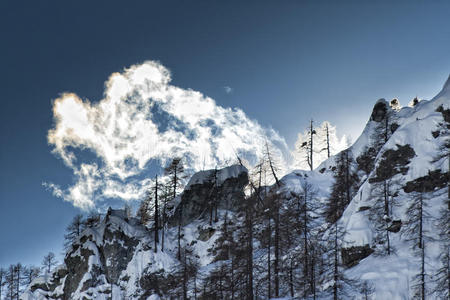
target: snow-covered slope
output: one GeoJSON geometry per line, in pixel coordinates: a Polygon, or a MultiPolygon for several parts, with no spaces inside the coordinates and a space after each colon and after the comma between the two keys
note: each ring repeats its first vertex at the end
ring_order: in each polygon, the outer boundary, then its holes
{"type": "MultiPolygon", "coordinates": [[[[412,195],[411,191],[406,192],[404,188],[408,182],[413,182],[419,178],[426,180],[429,172],[438,170],[448,178],[449,166],[448,157],[432,163],[442,150],[441,146],[448,142],[449,137],[447,124],[450,105],[450,76],[441,92],[430,101],[422,100],[412,107],[405,107],[397,109],[390,108],[385,100],[381,99],[377,103],[384,103],[388,109],[392,113],[391,117],[398,126],[376,155],[373,170],[368,174],[361,174],[361,185],[339,221],[345,230],[344,244],[351,246],[361,246],[368,245],[373,248],[376,246],[374,240],[375,230],[371,215],[376,202],[380,200],[381,195],[375,195],[377,171],[382,163],[393,170],[396,166],[394,161],[383,161],[383,155],[388,151],[399,151],[401,147],[408,145],[413,149],[414,155],[405,166],[408,171],[397,173],[387,179],[391,195],[391,199],[395,204],[389,217],[393,220],[400,221],[405,224],[410,217],[405,213],[410,204],[412,195]]],[[[394,254],[386,256],[372,255],[364,259],[357,265],[347,271],[351,277],[372,282],[375,288],[374,299],[410,299],[414,276],[418,273],[419,263],[419,258],[412,253],[411,244],[405,241],[404,229],[398,232],[391,232],[390,237],[394,254]]],[[[427,260],[426,273],[431,275],[436,273],[438,267],[439,243],[442,239],[436,226],[436,219],[448,196],[444,190],[447,186],[444,182],[433,187],[426,196],[429,207],[427,212],[431,217],[424,225],[425,229],[433,240],[427,247],[427,260]]],[[[362,134],[350,148],[355,161],[372,142],[377,123],[374,119],[376,107],[362,134]]],[[[320,170],[330,172],[335,163],[335,156],[321,164],[314,173],[320,170]]],[[[437,294],[430,294],[432,299],[438,299],[437,294]]],[[[433,280],[430,279],[430,290],[432,290],[433,280]]]]}
{"type": "MultiPolygon", "coordinates": [[[[436,226],[436,219],[447,198],[449,166],[448,157],[436,159],[444,151],[448,151],[450,112],[450,76],[441,92],[430,101],[423,100],[406,107],[400,107],[398,103],[381,99],[376,102],[372,113],[362,134],[347,151],[356,178],[350,201],[337,222],[345,233],[342,240],[342,260],[347,267],[345,273],[351,278],[370,282],[374,286],[373,299],[411,299],[413,280],[418,271],[419,260],[405,234],[405,226],[411,217],[406,212],[415,194],[422,191],[428,205],[427,212],[431,217],[423,225],[430,238],[426,248],[429,299],[440,299],[433,291],[433,277],[439,265],[439,246],[442,239],[436,226]],[[376,217],[381,217],[389,227],[390,248],[394,251],[389,255],[378,255],[385,244],[380,243],[376,217]],[[379,191],[388,185],[389,216],[380,216],[376,209],[383,196],[379,191]],[[385,126],[386,131],[379,131],[385,126]]],[[[126,215],[124,211],[110,210],[99,224],[85,230],[66,255],[64,263],[46,278],[38,278],[29,286],[22,299],[166,299],[175,274],[180,271],[182,262],[178,258],[178,224],[182,224],[183,243],[199,261],[199,273],[205,276],[220,264],[214,258],[214,250],[223,233],[222,227],[227,219],[242,220],[242,204],[246,201],[244,188],[248,182],[247,169],[241,166],[232,166],[219,170],[203,171],[193,175],[182,194],[176,198],[165,228],[164,251],[158,245],[158,251],[154,251],[154,232],[151,224],[144,228],[137,219],[126,215]],[[178,219],[180,206],[183,210],[182,218],[178,219]],[[217,214],[213,219],[213,206],[217,214]],[[211,206],[213,199],[217,204],[211,206]]],[[[288,211],[294,198],[305,194],[305,189],[314,194],[316,226],[310,230],[326,235],[329,227],[322,213],[324,204],[329,200],[336,177],[339,154],[325,161],[314,171],[297,170],[283,177],[279,186],[269,188],[283,201],[282,210],[288,211]]],[[[262,243],[258,240],[264,228],[256,228],[253,248],[255,269],[263,269],[268,258],[262,243]]],[[[299,245],[293,245],[281,254],[287,258],[299,245]]],[[[255,273],[255,282],[264,282],[264,273],[255,273]]],[[[289,292],[281,282],[280,292],[282,296],[288,296],[289,292]]],[[[322,293],[317,296],[327,300],[328,293],[322,293]]],[[[254,296],[261,300],[265,296],[254,296]]],[[[195,294],[191,289],[189,295],[195,294]]]]}

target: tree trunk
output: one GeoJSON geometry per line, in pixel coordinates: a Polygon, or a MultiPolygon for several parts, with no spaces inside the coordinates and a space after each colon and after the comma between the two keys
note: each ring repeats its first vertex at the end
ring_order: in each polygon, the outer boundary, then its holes
{"type": "Polygon", "coordinates": [[[275,200],[276,204],[275,219],[275,248],[275,260],[274,265],[275,293],[275,297],[279,297],[279,245],[279,212],[278,199],[276,196],[275,200]]]}
{"type": "Polygon", "coordinates": [[[337,221],[335,224],[335,229],[334,248],[334,277],[333,294],[333,298],[334,300],[338,300],[338,234],[337,221]]]}
{"type": "Polygon", "coordinates": [[[180,201],[179,219],[178,222],[178,241],[178,260],[182,259],[181,258],[181,225],[182,219],[181,221],[182,215],[182,205],[180,201]]]}
{"type": "Polygon", "coordinates": [[[351,200],[350,197],[350,188],[351,186],[349,172],[350,174],[350,164],[347,150],[345,150],[346,164],[345,176],[346,190],[347,205],[349,204],[351,200]]]}
{"type": "Polygon", "coordinates": [[[311,172],[313,169],[313,120],[311,120],[310,123],[310,166],[311,172]]]}
{"type": "Polygon", "coordinates": [[[246,217],[247,219],[248,240],[247,242],[247,296],[247,300],[253,300],[254,296],[253,287],[253,218],[252,214],[253,212],[253,208],[251,204],[247,208],[246,217]]]}
{"type": "Polygon", "coordinates": [[[159,227],[158,216],[159,212],[158,211],[158,177],[156,174],[155,193],[155,203],[154,218],[155,228],[154,247],[155,247],[154,251],[156,254],[157,250],[157,243],[159,242],[159,238],[158,225],[159,227]]]}
{"type": "Polygon", "coordinates": [[[327,143],[327,157],[330,158],[330,147],[329,132],[328,124],[326,124],[326,137],[327,141],[326,139],[327,143]]]}
{"type": "Polygon", "coordinates": [[[270,298],[272,294],[271,289],[271,232],[271,221],[269,216],[268,221],[268,258],[267,262],[268,266],[268,296],[270,300],[270,298]]]}

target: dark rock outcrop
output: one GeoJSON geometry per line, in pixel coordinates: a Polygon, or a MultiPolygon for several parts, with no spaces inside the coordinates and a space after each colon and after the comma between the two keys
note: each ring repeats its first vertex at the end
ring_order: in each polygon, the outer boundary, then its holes
{"type": "Polygon", "coordinates": [[[373,253],[375,251],[367,244],[363,246],[355,246],[347,248],[343,248],[341,249],[341,253],[343,264],[347,267],[351,267],[356,265],[363,259],[367,257],[373,253]]]}
{"type": "Polygon", "coordinates": [[[393,220],[389,226],[388,226],[387,230],[391,232],[396,233],[400,231],[402,226],[402,221],[400,220],[393,220]]]}
{"type": "Polygon", "coordinates": [[[198,218],[206,216],[212,206],[221,209],[226,209],[233,210],[239,206],[238,204],[245,200],[244,188],[248,183],[248,171],[244,167],[238,166],[233,166],[220,170],[211,170],[202,172],[197,178],[193,177],[184,192],[182,193],[180,202],[173,215],[169,220],[169,224],[173,226],[177,225],[181,215],[181,225],[183,226],[198,218]],[[227,173],[233,173],[232,176],[226,176],[227,173]]]}
{"type": "Polygon", "coordinates": [[[388,105],[387,101],[385,99],[381,99],[379,100],[378,100],[373,109],[370,119],[371,121],[380,122],[385,119],[387,113],[388,105]]]}
{"type": "Polygon", "coordinates": [[[397,145],[397,150],[389,149],[384,152],[378,165],[376,169],[376,176],[369,179],[370,183],[380,182],[391,178],[395,175],[400,173],[404,175],[406,174],[409,168],[408,165],[410,161],[415,155],[415,150],[408,144],[403,146],[401,145],[397,145]]]}
{"type": "Polygon", "coordinates": [[[442,173],[441,170],[434,170],[436,171],[431,171],[425,176],[420,177],[414,180],[407,182],[403,189],[406,193],[417,192],[430,192],[436,189],[440,189],[446,187],[450,179],[449,173],[442,173]]]}

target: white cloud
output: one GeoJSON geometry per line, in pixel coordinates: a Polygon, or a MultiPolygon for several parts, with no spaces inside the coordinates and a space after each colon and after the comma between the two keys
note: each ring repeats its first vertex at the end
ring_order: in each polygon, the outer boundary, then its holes
{"type": "Polygon", "coordinates": [[[120,198],[126,200],[137,199],[142,196],[149,179],[143,177],[150,161],[157,161],[164,166],[169,158],[182,155],[191,170],[219,167],[234,161],[237,152],[251,162],[259,157],[266,138],[278,146],[280,153],[288,153],[285,141],[273,129],[265,129],[255,121],[248,118],[243,111],[237,108],[225,108],[217,105],[214,100],[196,91],[185,89],[171,85],[171,73],[158,62],[148,61],[142,64],[132,66],[121,73],[112,73],[105,85],[104,98],[94,104],[74,94],[64,94],[53,102],[53,111],[55,126],[48,133],[48,142],[53,148],[53,153],[62,158],[65,164],[74,171],[75,183],[65,189],[52,183],[45,184],[55,195],[73,203],[76,206],[85,209],[96,207],[97,202],[109,198],[120,198]],[[98,161],[90,162],[79,152],[86,150],[94,153],[98,161]]]}

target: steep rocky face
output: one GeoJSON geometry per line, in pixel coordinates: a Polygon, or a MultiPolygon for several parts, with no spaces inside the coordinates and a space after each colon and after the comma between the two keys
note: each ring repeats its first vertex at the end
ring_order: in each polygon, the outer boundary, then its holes
{"type": "Polygon", "coordinates": [[[200,172],[193,176],[181,196],[181,200],[169,222],[173,226],[177,224],[181,214],[181,225],[183,226],[188,224],[194,220],[202,217],[206,217],[210,212],[211,207],[220,209],[235,210],[245,198],[244,188],[248,183],[248,172],[246,168],[241,166],[235,165],[219,170],[212,170],[200,172]]]}
{"type": "MultiPolygon", "coordinates": [[[[113,284],[117,284],[123,279],[119,278],[135,254],[137,246],[147,234],[145,229],[135,218],[128,218],[123,210],[115,210],[109,209],[103,220],[97,224],[85,229],[77,241],[72,246],[65,256],[64,262],[48,279],[35,282],[29,287],[33,294],[27,299],[107,299],[111,294],[113,284]]],[[[26,299],[27,294],[23,297],[26,299]]]]}
{"type": "MultiPolygon", "coordinates": [[[[117,210],[109,209],[103,219],[90,225],[73,244],[65,256],[63,264],[47,278],[41,278],[33,282],[21,299],[84,299],[145,299],[154,294],[164,295],[169,292],[176,279],[171,272],[179,263],[176,259],[175,232],[176,228],[167,228],[165,241],[166,245],[165,253],[159,250],[154,252],[154,234],[153,229],[144,227],[138,219],[128,216],[125,210],[117,210]]],[[[244,188],[248,182],[248,170],[241,166],[233,166],[218,170],[212,170],[199,172],[192,177],[185,190],[180,197],[180,202],[168,224],[178,224],[178,215],[179,209],[183,208],[182,220],[183,226],[188,225],[194,221],[206,216],[206,209],[213,204],[219,210],[228,209],[232,211],[233,207],[245,199],[244,188]]],[[[212,242],[216,229],[203,222],[193,228],[190,244],[195,245],[199,240],[206,249],[212,242]]]]}
{"type": "Polygon", "coordinates": [[[378,100],[373,109],[370,119],[371,121],[380,122],[384,120],[386,116],[388,109],[388,103],[383,99],[379,99],[381,100],[378,100]]]}

